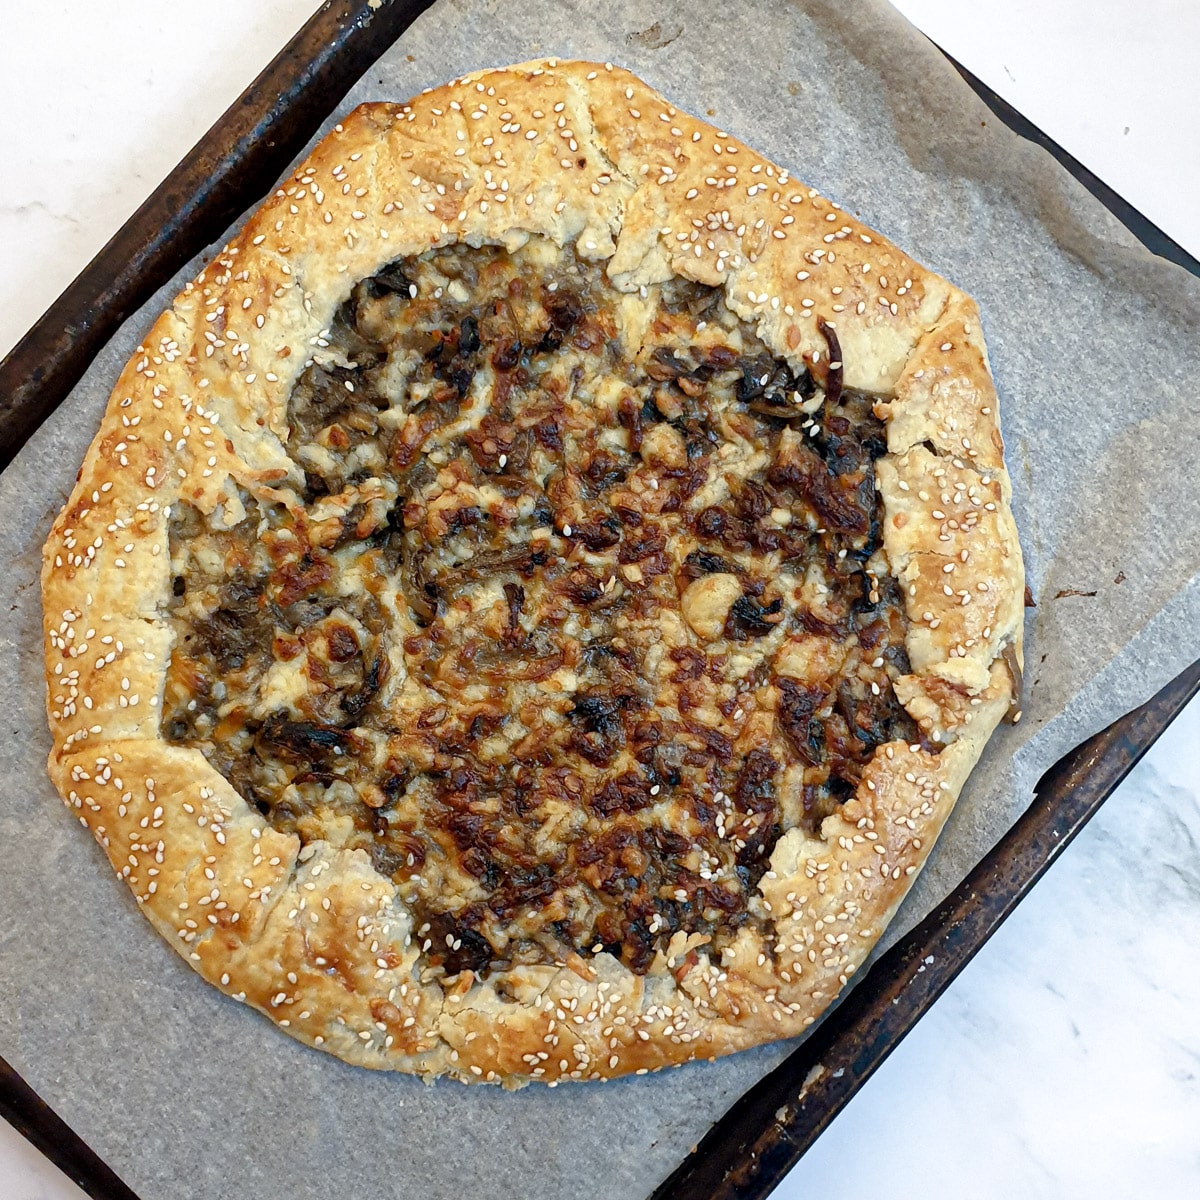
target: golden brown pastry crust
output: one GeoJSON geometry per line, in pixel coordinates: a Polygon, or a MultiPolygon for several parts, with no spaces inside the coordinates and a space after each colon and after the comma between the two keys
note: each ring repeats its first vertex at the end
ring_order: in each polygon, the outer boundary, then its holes
{"type": "Polygon", "coordinates": [[[607,65],[545,61],[468,76],[401,105],[365,104],[340,123],[155,324],[121,375],[74,491],[46,543],[43,577],[52,777],[64,798],[104,847],[149,918],[201,975],[307,1042],[366,1066],[503,1082],[605,1078],[720,1054],[800,1032],[816,1019],[866,957],[926,858],[982,747],[1015,698],[1009,647],[1020,657],[1023,576],[990,374],[976,308],[969,298],[744,145],[675,108],[629,73],[607,65]],[[536,234],[607,265],[614,285],[628,291],[678,275],[725,290],[727,304],[794,365],[826,348],[817,317],[837,327],[848,386],[884,394],[889,453],[876,464],[885,511],[884,549],[906,596],[911,670],[896,693],[941,753],[890,743],[876,751],[857,794],[811,838],[794,828],[780,838],[758,888],[778,934],[772,946],[746,927],[718,962],[680,941],[643,977],[605,953],[564,967],[517,967],[479,982],[463,971],[456,991],[420,981],[410,913],[364,855],[277,833],[196,750],[168,744],[160,735],[160,705],[170,649],[168,507],[183,499],[209,514],[236,503],[238,488],[270,486],[296,470],[284,450],[288,396],[317,338],[353,285],[395,259],[455,241],[513,246],[536,234]]]}

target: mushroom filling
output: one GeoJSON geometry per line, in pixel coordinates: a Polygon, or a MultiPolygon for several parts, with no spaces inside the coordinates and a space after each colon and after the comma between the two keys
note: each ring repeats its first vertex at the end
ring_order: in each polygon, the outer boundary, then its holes
{"type": "Polygon", "coordinates": [[[451,246],[397,262],[356,285],[290,394],[286,448],[297,468],[289,484],[225,504],[218,521],[181,502],[171,516],[173,646],[162,715],[167,740],[196,747],[278,829],[366,853],[413,911],[428,971],[449,976],[609,952],[640,973],[668,953],[708,943],[718,954],[744,924],[770,925],[755,888],[782,833],[797,826],[811,833],[852,794],[877,745],[924,740],[893,694],[892,681],[907,672],[903,602],[882,550],[873,461],[887,449],[871,396],[842,387],[836,344],[799,374],[771,353],[715,290],[677,279],[635,295],[618,292],[597,265],[535,237],[518,250],[451,246]]]}

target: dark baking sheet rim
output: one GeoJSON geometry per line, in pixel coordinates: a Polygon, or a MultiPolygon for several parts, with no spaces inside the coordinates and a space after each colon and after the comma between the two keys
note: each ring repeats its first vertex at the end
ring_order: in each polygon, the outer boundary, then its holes
{"type": "MultiPolygon", "coordinates": [[[[1200,688],[1199,660],[1145,704],[1065,756],[1039,780],[1031,806],[946,901],[877,961],[846,997],[781,1065],[743,1095],[649,1200],[754,1200],[769,1193],[954,979],[1200,688]]],[[[0,363],[0,470],[71,391],[100,349],[161,284],[265,195],[344,95],[433,0],[387,0],[379,7],[357,0],[323,5],[0,363]]],[[[0,1057],[0,1114],[95,1200],[138,1200],[134,1193],[41,1099],[9,1064],[0,1057]]],[[[1047,150],[1152,251],[1200,277],[1199,262],[953,59],[949,60],[1002,123],[1047,150]]]]}

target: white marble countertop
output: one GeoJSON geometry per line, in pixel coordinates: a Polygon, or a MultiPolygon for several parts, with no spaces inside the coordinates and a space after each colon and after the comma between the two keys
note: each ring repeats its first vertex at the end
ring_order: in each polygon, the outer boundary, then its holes
{"type": "MultiPolygon", "coordinates": [[[[1194,1197],[1200,1190],[1200,702],[1194,702],[1063,857],[779,1188],[778,1197],[876,1195],[943,1197],[1194,1197]]],[[[0,353],[6,352],[312,11],[316,0],[210,0],[203,6],[159,0],[58,0],[40,5],[6,4],[0,46],[0,163],[0,353]]],[[[909,18],[1174,237],[1200,257],[1200,73],[1200,4],[1182,0],[896,0],[909,18]]],[[[83,1195],[6,1124],[0,1121],[0,1199],[76,1200],[83,1195]]]]}

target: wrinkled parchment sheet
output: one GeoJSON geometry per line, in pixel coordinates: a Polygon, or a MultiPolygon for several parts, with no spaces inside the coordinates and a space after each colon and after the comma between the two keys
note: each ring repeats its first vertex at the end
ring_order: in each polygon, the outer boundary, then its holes
{"type": "MultiPolygon", "coordinates": [[[[403,98],[471,69],[549,55],[621,62],[682,107],[730,130],[978,298],[1000,396],[1018,520],[1037,608],[1028,612],[1025,720],[997,734],[889,938],[913,924],[956,884],[1026,806],[1040,773],[1072,746],[1146,698],[1200,653],[1200,426],[1192,407],[1200,374],[1200,282],[1151,256],[1049,157],[1000,127],[936,50],[882,0],[727,0],[718,8],[665,0],[609,6],[592,0],[441,0],[362,80],[346,102],[403,98]]],[[[369,1073],[300,1046],[198,979],[151,929],[98,849],[60,803],[46,777],[38,572],[40,543],[69,489],[122,361],[200,262],[191,264],[122,329],[69,398],[0,480],[0,544],[11,551],[0,581],[5,623],[0,650],[0,690],[7,700],[0,769],[8,787],[0,812],[0,1052],[144,1199],[378,1197],[639,1200],[666,1175],[733,1100],[789,1052],[786,1044],[632,1081],[506,1091],[369,1073]]]]}

